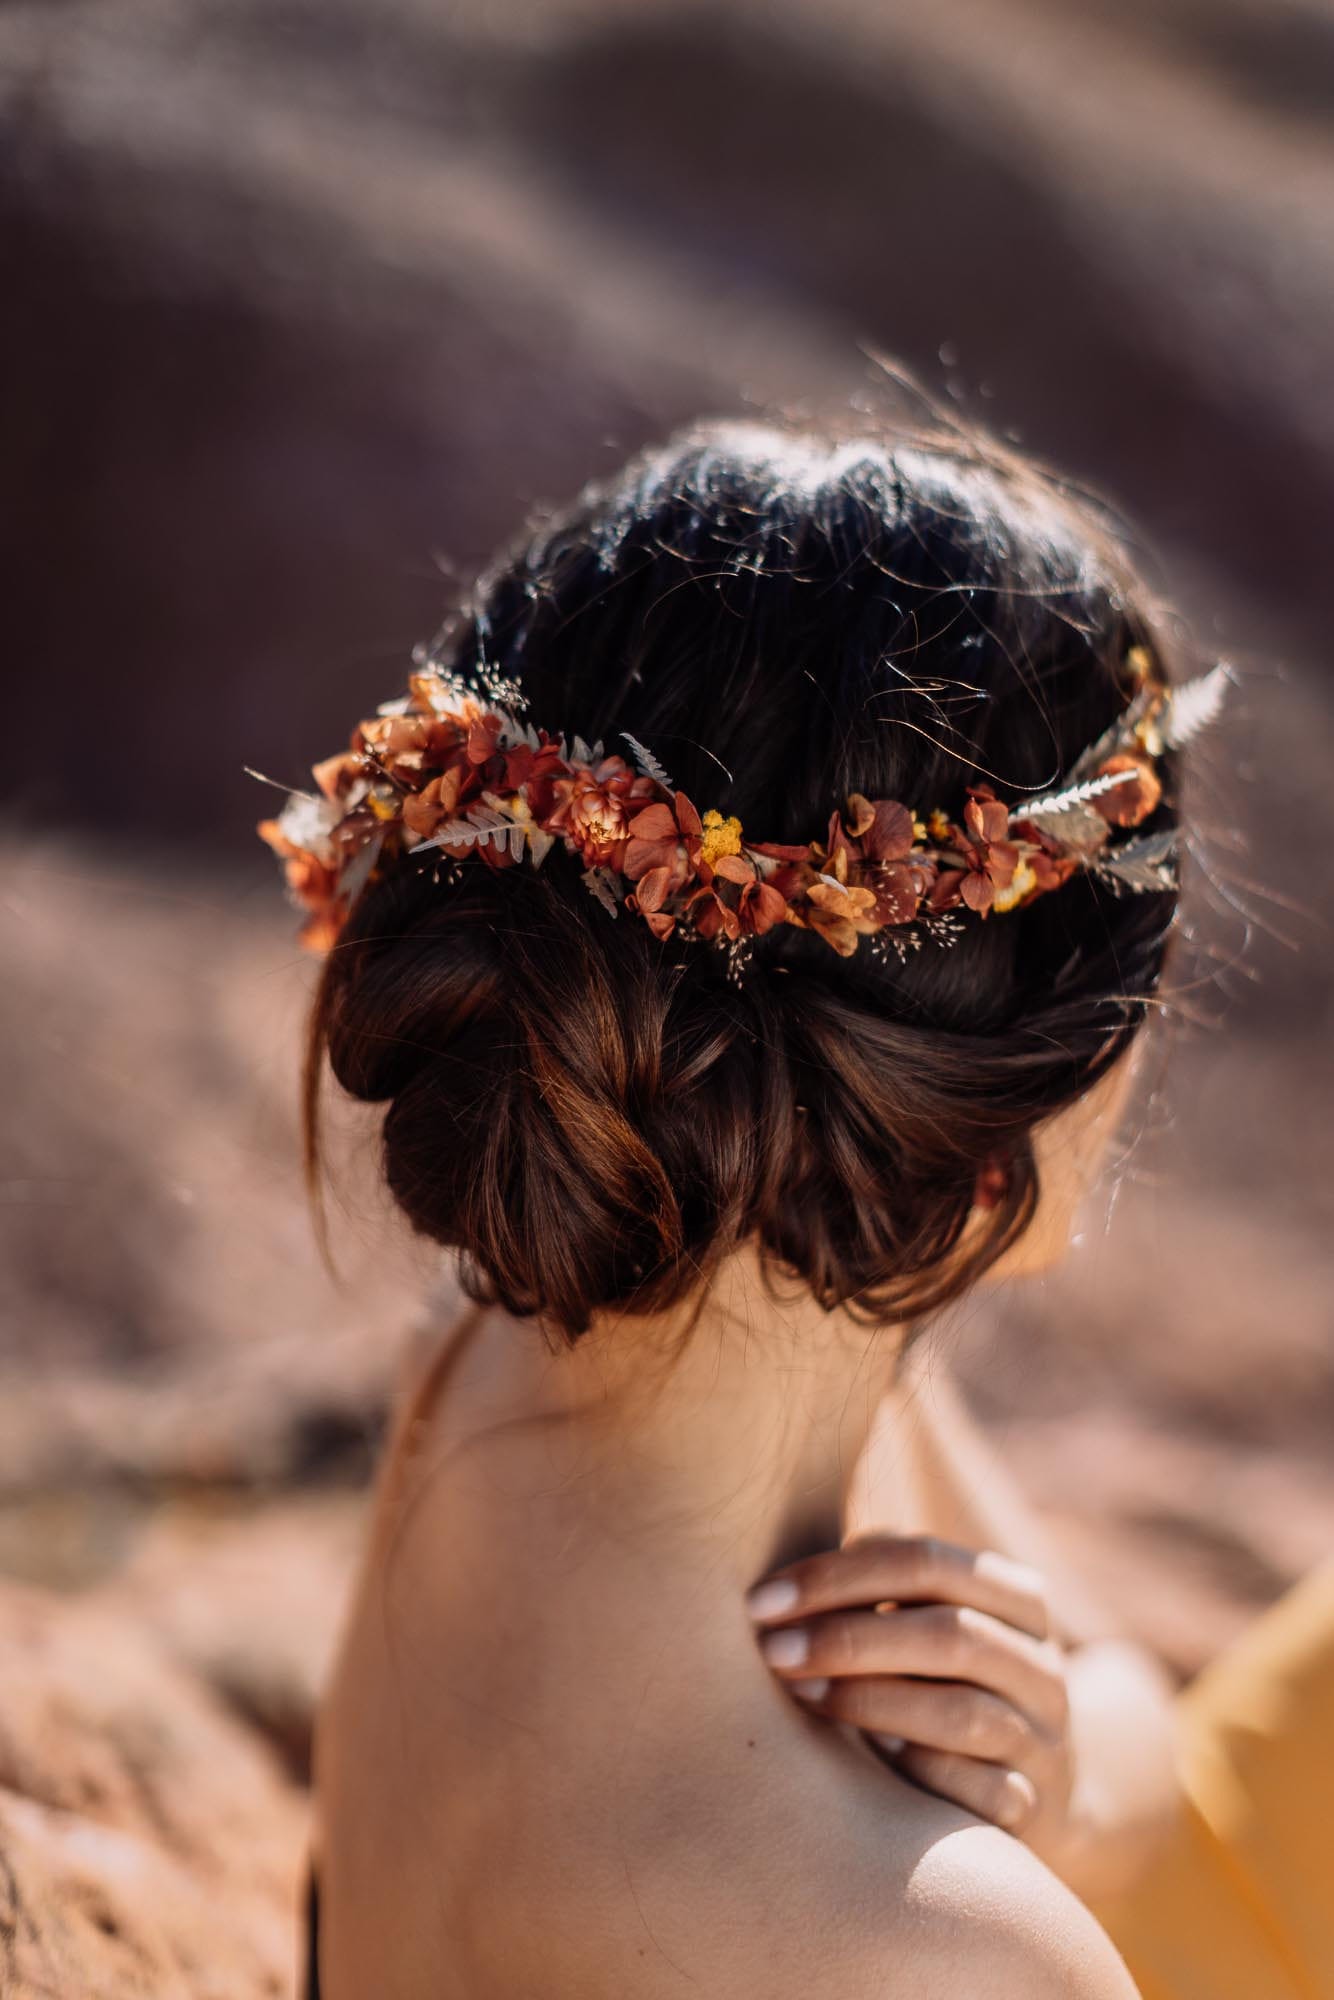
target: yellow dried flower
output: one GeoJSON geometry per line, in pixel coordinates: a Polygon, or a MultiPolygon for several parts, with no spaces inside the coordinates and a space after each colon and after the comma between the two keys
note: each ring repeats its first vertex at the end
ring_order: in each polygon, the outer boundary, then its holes
{"type": "Polygon", "coordinates": [[[1029,861],[1023,856],[1017,861],[1011,881],[1004,888],[995,888],[992,906],[993,911],[1003,912],[1012,908],[1036,885],[1037,877],[1029,861]]]}
{"type": "Polygon", "coordinates": [[[704,860],[712,869],[722,855],[739,855],[742,845],[742,824],[734,815],[724,818],[717,809],[709,808],[702,814],[701,851],[704,860]]]}

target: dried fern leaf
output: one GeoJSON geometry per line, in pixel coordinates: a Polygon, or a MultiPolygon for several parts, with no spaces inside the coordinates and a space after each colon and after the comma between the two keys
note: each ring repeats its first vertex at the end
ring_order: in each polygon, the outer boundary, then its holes
{"type": "Polygon", "coordinates": [[[585,871],[582,877],[585,887],[614,918],[618,913],[618,904],[609,872],[601,866],[596,866],[585,871]]]}
{"type": "Polygon", "coordinates": [[[522,854],[526,825],[491,805],[483,804],[469,807],[465,818],[450,820],[437,829],[436,833],[418,844],[418,850],[440,846],[478,846],[493,845],[498,849],[508,848],[517,860],[522,854]]]}
{"type": "Polygon", "coordinates": [[[1164,740],[1173,750],[1180,747],[1217,717],[1231,679],[1227,663],[1220,660],[1210,669],[1173,689],[1160,725],[1164,740]]]}
{"type": "Polygon", "coordinates": [[[669,790],[675,791],[673,783],[662,765],[650,751],[631,734],[623,731],[622,738],[630,745],[642,775],[648,776],[669,790]]]}
{"type": "Polygon", "coordinates": [[[1139,774],[1134,769],[1109,773],[1074,783],[1068,783],[1059,790],[1031,802],[1012,807],[1010,819],[1030,819],[1041,825],[1051,819],[1057,819],[1077,808],[1083,807],[1090,800],[1123,784],[1137,779],[1139,774]]]}

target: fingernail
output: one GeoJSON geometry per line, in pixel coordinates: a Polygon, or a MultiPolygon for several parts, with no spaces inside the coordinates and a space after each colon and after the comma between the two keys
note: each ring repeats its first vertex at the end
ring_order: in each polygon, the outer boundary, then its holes
{"type": "Polygon", "coordinates": [[[823,1699],[830,1687],[830,1680],[824,1676],[818,1678],[795,1680],[788,1684],[792,1692],[801,1699],[814,1702],[823,1699]]]}
{"type": "Polygon", "coordinates": [[[762,1620],[782,1615],[796,1606],[800,1595],[799,1587],[793,1579],[776,1579],[760,1583],[747,1593],[745,1601],[748,1612],[753,1619],[762,1620]]]}
{"type": "Polygon", "coordinates": [[[808,1632],[802,1627],[790,1627],[765,1635],[761,1642],[761,1647],[769,1663],[774,1667],[789,1668],[800,1666],[807,1658],[810,1648],[808,1632]]]}

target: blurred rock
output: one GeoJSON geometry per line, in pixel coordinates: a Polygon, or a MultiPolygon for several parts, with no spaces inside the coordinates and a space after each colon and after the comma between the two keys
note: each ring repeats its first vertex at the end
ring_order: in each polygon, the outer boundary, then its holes
{"type": "Polygon", "coordinates": [[[296,1118],[299,1037],[312,967],[294,952],[281,896],[261,915],[223,877],[181,876],[161,857],[136,869],[36,841],[5,850],[0,949],[9,974],[0,993],[0,1071],[8,1117],[21,1140],[0,1212],[0,1500],[91,1482],[198,1486],[366,1475],[386,1397],[439,1258],[407,1240],[375,1182],[374,1119],[332,1119],[332,1208],[336,1221],[338,1283],[321,1267],[300,1182],[296,1118]]]}
{"type": "Polygon", "coordinates": [[[196,1676],[276,1749],[293,1778],[308,1783],[314,1711],[331,1659],[348,1592],[363,1509],[358,1495],[326,1493],[232,1507],[179,1504],[163,1509],[146,1532],[128,1568],[100,1593],[109,1610],[154,1635],[177,1663],[196,1676]]]}
{"type": "Polygon", "coordinates": [[[10,1583],[0,1586],[0,1924],[5,1939],[2,1981],[7,2000],[35,2000],[48,1995],[175,2000],[267,2000],[293,1992],[298,1888],[306,1832],[304,1801],[267,1747],[125,1614],[101,1603],[60,1599],[10,1583]]]}

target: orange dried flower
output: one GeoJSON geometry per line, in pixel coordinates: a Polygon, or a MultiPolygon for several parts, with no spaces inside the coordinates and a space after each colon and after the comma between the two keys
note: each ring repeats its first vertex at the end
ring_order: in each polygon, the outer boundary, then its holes
{"type": "Polygon", "coordinates": [[[1097,795],[1089,802],[1097,812],[1112,825],[1124,827],[1137,825],[1155,809],[1161,798],[1162,787],[1149,756],[1129,751],[1109,757],[1098,768],[1096,777],[1132,771],[1137,775],[1097,795]]]}

